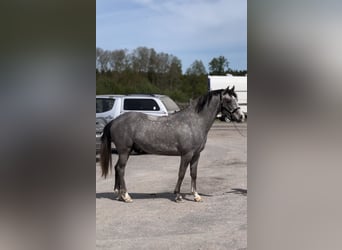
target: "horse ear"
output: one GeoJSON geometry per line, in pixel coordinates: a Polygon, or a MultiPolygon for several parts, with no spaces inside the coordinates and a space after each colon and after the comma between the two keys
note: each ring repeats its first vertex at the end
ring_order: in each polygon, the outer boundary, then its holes
{"type": "Polygon", "coordinates": [[[234,92],[235,86],[234,84],[231,90],[233,92],[234,92]]]}
{"type": "Polygon", "coordinates": [[[224,94],[225,94],[229,92],[230,91],[229,86],[225,89],[224,94]]]}

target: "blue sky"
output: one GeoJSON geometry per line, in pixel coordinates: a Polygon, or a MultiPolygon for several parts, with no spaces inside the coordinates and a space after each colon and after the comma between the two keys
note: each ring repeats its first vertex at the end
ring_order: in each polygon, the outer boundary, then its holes
{"type": "Polygon", "coordinates": [[[207,70],[210,60],[221,55],[227,58],[230,68],[241,70],[247,69],[247,0],[96,0],[96,46],[106,50],[127,49],[131,51],[140,46],[153,48],[158,52],[171,54],[179,58],[182,62],[183,72],[196,60],[202,60],[207,70]]]}

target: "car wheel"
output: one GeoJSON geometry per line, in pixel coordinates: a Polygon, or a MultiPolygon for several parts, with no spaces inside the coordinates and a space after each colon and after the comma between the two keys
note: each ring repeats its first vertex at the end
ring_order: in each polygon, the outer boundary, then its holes
{"type": "Polygon", "coordinates": [[[103,129],[107,123],[105,119],[103,118],[96,118],[96,132],[99,133],[97,132],[102,132],[103,129]]]}

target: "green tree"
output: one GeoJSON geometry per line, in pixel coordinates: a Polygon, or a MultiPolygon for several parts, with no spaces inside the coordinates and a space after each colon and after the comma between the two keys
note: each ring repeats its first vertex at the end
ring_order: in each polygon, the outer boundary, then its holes
{"type": "Polygon", "coordinates": [[[235,76],[246,76],[247,74],[247,70],[238,70],[228,69],[227,73],[232,75],[235,76]]]}
{"type": "Polygon", "coordinates": [[[175,86],[179,84],[182,74],[182,67],[181,60],[176,57],[171,55],[170,65],[168,75],[169,88],[172,90],[176,88],[175,86]]]}
{"type": "MultiPolygon", "coordinates": [[[[171,54],[156,51],[152,48],[142,47],[138,47],[129,52],[127,49],[121,49],[110,51],[96,48],[96,94],[118,94],[141,93],[154,93],[167,94],[176,101],[185,104],[190,100],[204,94],[208,91],[208,83],[207,72],[201,60],[195,60],[183,75],[181,60],[171,54]]],[[[220,56],[212,59],[209,64],[210,74],[223,75],[230,73],[234,75],[246,75],[247,70],[243,70],[239,71],[228,68],[229,63],[225,57],[220,56]]]]}
{"type": "Polygon", "coordinates": [[[102,48],[96,48],[96,66],[99,71],[106,72],[110,70],[110,51],[101,49],[102,48]]]}
{"type": "Polygon", "coordinates": [[[154,85],[156,85],[158,81],[157,69],[158,61],[158,56],[156,51],[152,48],[150,51],[149,63],[148,72],[148,78],[150,82],[154,85]]]}
{"type": "Polygon", "coordinates": [[[110,65],[112,70],[116,72],[121,72],[125,70],[129,67],[129,63],[127,55],[127,50],[125,49],[121,49],[119,50],[115,50],[111,52],[110,53],[110,58],[109,63],[110,65]]]}
{"type": "Polygon", "coordinates": [[[191,65],[186,71],[186,74],[189,75],[195,75],[200,76],[198,75],[203,75],[207,74],[205,67],[202,61],[200,60],[195,60],[191,65]]]}
{"type": "Polygon", "coordinates": [[[229,63],[227,59],[223,56],[218,56],[220,57],[214,58],[209,62],[209,74],[212,75],[225,75],[229,68],[229,63]]]}
{"type": "Polygon", "coordinates": [[[149,68],[150,52],[151,51],[149,48],[145,47],[138,47],[133,51],[131,56],[132,64],[133,69],[138,72],[143,72],[147,73],[149,68]]]}
{"type": "Polygon", "coordinates": [[[112,53],[108,50],[104,50],[100,48],[96,48],[96,67],[99,71],[104,72],[110,71],[110,53],[112,53]]]}
{"type": "Polygon", "coordinates": [[[207,89],[207,73],[204,66],[202,61],[200,60],[195,60],[191,65],[186,71],[186,83],[184,91],[189,94],[191,98],[194,98],[205,93],[207,89]]]}

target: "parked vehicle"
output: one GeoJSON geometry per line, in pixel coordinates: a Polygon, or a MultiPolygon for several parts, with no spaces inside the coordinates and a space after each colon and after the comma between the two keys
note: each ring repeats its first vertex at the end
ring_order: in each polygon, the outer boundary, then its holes
{"type": "Polygon", "coordinates": [[[96,98],[96,153],[100,149],[101,139],[103,129],[106,124],[117,117],[124,113],[129,112],[141,112],[149,115],[162,116],[167,116],[180,110],[177,104],[169,97],[165,95],[152,94],[148,95],[142,94],[133,94],[129,95],[97,95],[96,98]]]}

